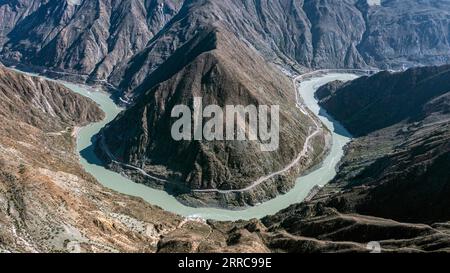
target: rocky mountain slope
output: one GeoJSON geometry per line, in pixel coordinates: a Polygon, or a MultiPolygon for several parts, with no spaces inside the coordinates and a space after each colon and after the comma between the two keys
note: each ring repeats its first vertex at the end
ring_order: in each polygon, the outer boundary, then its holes
{"type": "MultiPolygon", "coordinates": [[[[265,63],[263,58],[255,51],[250,49],[231,33],[219,26],[205,26],[201,32],[181,49],[177,51],[149,77],[145,84],[148,88],[134,105],[108,125],[102,132],[102,141],[98,142],[100,152],[106,148],[121,162],[139,167],[151,175],[169,182],[163,182],[144,176],[138,171],[129,171],[134,179],[153,186],[162,187],[171,192],[190,205],[236,207],[255,204],[287,191],[293,186],[297,175],[321,160],[327,148],[325,136],[329,134],[324,129],[309,143],[307,156],[300,162],[284,173],[246,191],[226,194],[212,193],[193,193],[192,190],[216,189],[221,190],[240,190],[251,186],[260,178],[283,169],[296,159],[303,149],[306,139],[316,127],[312,119],[298,110],[295,105],[295,96],[293,82],[275,69],[265,63]],[[193,140],[175,141],[171,135],[171,128],[176,119],[170,117],[174,105],[187,105],[193,111],[193,97],[203,97],[203,105],[217,105],[224,109],[226,105],[255,105],[280,105],[280,121],[279,125],[280,135],[279,148],[272,151],[261,151],[262,140],[250,141],[247,133],[247,141],[193,140]]],[[[238,124],[239,129],[250,122],[242,115],[243,124],[238,124]]],[[[224,119],[223,128],[227,125],[224,119]]]]}
{"type": "Polygon", "coordinates": [[[0,1],[0,17],[2,28],[0,34],[0,48],[2,48],[2,56],[6,59],[67,72],[81,74],[97,80],[105,80],[116,65],[144,48],[147,43],[177,12],[181,4],[179,0],[114,1],[110,0],[73,0],[61,1],[57,0],[35,1],[29,0],[9,1],[0,1]]]}
{"type": "Polygon", "coordinates": [[[266,60],[283,65],[287,64],[300,69],[299,64],[304,67],[324,66],[322,67],[335,66],[339,67],[363,65],[364,61],[352,52],[348,53],[352,41],[361,38],[363,34],[363,29],[348,29],[345,24],[336,24],[336,20],[348,21],[356,16],[360,16],[360,26],[364,27],[364,21],[359,11],[352,1],[328,1],[324,4],[317,1],[242,1],[190,0],[185,2],[179,13],[173,19],[145,48],[117,69],[111,76],[110,81],[124,91],[135,92],[134,88],[144,82],[145,78],[170,56],[175,51],[181,47],[202,29],[198,26],[207,24],[211,25],[220,24],[231,32],[250,47],[257,49],[266,60]],[[342,63],[344,55],[348,55],[348,63],[342,63]],[[330,30],[336,33],[333,37],[328,36],[330,30]]]}
{"type": "MultiPolygon", "coordinates": [[[[13,72],[0,65],[0,129],[0,252],[153,252],[168,248],[167,238],[178,238],[178,243],[184,240],[180,234],[199,245],[207,241],[211,243],[209,250],[219,252],[227,248],[227,235],[222,233],[214,227],[195,219],[188,219],[166,212],[159,208],[147,204],[143,201],[113,192],[103,187],[80,167],[75,150],[75,126],[79,126],[102,119],[103,114],[96,104],[59,84],[13,72]],[[214,234],[205,237],[214,230],[214,234]]],[[[255,243],[243,242],[228,251],[245,252],[265,252],[270,251],[263,245],[254,249],[255,243]]],[[[179,252],[186,248],[171,248],[171,252],[179,252]]]]}
{"type": "Polygon", "coordinates": [[[321,89],[322,104],[330,113],[338,118],[356,135],[363,135],[348,145],[346,155],[342,162],[338,176],[333,183],[345,189],[340,195],[330,199],[341,209],[402,221],[424,223],[434,223],[440,221],[448,221],[450,214],[448,197],[450,193],[450,177],[447,169],[449,160],[450,144],[450,102],[450,66],[412,68],[405,72],[392,74],[383,72],[369,78],[363,78],[344,84],[335,83],[321,89]]]}
{"type": "Polygon", "coordinates": [[[0,63],[0,84],[2,89],[1,108],[0,113],[3,119],[11,123],[24,123],[48,132],[57,132],[79,125],[84,125],[103,117],[102,111],[86,98],[75,94],[58,84],[36,78],[28,77],[10,71],[6,69],[0,63]]]}
{"type": "Polygon", "coordinates": [[[75,126],[80,126],[101,119],[104,113],[92,101],[74,93],[61,85],[34,77],[25,76],[0,67],[0,227],[0,252],[155,252],[161,236],[183,227],[183,218],[163,211],[140,200],[115,193],[104,188],[79,165],[78,157],[75,153],[75,126]]]}
{"type": "Polygon", "coordinates": [[[305,68],[344,68],[373,66],[382,67],[399,67],[403,65],[426,64],[442,64],[449,60],[448,21],[448,13],[450,2],[446,0],[434,1],[383,1],[382,6],[369,6],[366,0],[335,0],[319,1],[315,0],[297,1],[291,0],[263,1],[240,1],[190,0],[185,2],[180,11],[156,37],[150,41],[146,48],[121,65],[111,74],[110,82],[124,91],[132,93],[140,89],[135,89],[153,71],[197,32],[200,23],[222,24],[248,45],[257,49],[267,61],[298,70],[305,68]]]}
{"type": "Polygon", "coordinates": [[[4,60],[31,64],[70,73],[82,74],[85,80],[105,80],[127,93],[133,90],[175,51],[181,47],[195,35],[201,24],[205,22],[222,24],[244,42],[258,50],[268,61],[299,70],[310,68],[362,67],[367,66],[392,67],[420,64],[441,64],[448,61],[450,53],[448,35],[450,2],[446,0],[428,1],[413,0],[409,1],[394,0],[382,1],[382,5],[368,5],[366,0],[275,0],[242,1],[238,0],[223,1],[213,0],[157,0],[135,1],[88,0],[66,1],[2,0],[0,4],[1,23],[0,36],[0,57],[4,60]]]}
{"type": "Polygon", "coordinates": [[[318,90],[317,94],[321,100],[321,104],[349,130],[353,135],[360,136],[400,123],[404,121],[408,123],[417,122],[436,112],[442,111],[445,115],[445,96],[450,88],[448,77],[450,66],[441,66],[439,67],[413,68],[403,73],[395,73],[383,72],[371,77],[362,77],[354,81],[345,84],[339,83],[332,83],[318,90]],[[442,99],[434,101],[438,97],[442,99]]]}

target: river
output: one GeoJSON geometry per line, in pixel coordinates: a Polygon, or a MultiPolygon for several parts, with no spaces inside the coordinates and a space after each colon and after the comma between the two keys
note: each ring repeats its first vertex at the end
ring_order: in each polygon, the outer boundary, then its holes
{"type": "Polygon", "coordinates": [[[94,91],[86,87],[61,81],[60,82],[75,92],[90,98],[99,104],[107,116],[103,121],[89,125],[80,129],[78,133],[77,144],[77,149],[80,154],[80,161],[86,171],[93,175],[102,185],[112,190],[125,194],[141,198],[151,204],[156,205],[168,211],[187,217],[199,217],[205,219],[222,220],[226,221],[245,220],[264,217],[268,215],[272,215],[289,206],[303,201],[315,186],[325,186],[336,174],[336,167],[344,152],[343,148],[350,140],[350,134],[336,121],[326,114],[314,97],[315,91],[321,86],[331,81],[338,80],[347,81],[358,77],[352,74],[345,74],[333,73],[316,77],[298,84],[302,98],[309,109],[320,118],[333,134],[333,143],[330,152],[319,168],[308,174],[297,179],[295,187],[287,193],[276,198],[256,206],[237,211],[211,208],[194,208],[183,205],[172,196],[163,191],[154,189],[134,182],[119,174],[104,168],[102,162],[95,154],[92,139],[104,126],[115,118],[123,109],[116,106],[107,93],[94,91]]]}

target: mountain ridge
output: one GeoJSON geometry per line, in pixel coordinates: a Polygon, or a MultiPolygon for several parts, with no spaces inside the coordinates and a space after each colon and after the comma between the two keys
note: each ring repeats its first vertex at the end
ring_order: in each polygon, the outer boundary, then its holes
{"type": "Polygon", "coordinates": [[[16,7],[4,2],[0,9],[5,18],[10,18],[0,34],[1,57],[5,62],[33,64],[36,69],[80,74],[83,81],[100,84],[111,84],[130,100],[133,96],[133,90],[143,83],[147,75],[151,73],[178,48],[191,38],[199,22],[220,23],[262,54],[266,60],[294,71],[322,68],[337,68],[374,67],[387,68],[428,64],[443,64],[449,60],[449,42],[446,38],[448,19],[449,1],[441,0],[425,3],[418,1],[383,1],[381,6],[369,6],[366,0],[323,1],[309,0],[302,1],[288,0],[231,1],[201,0],[178,1],[146,0],[141,6],[132,1],[125,1],[113,6],[111,0],[81,1],[79,5],[68,4],[64,1],[46,1],[44,6],[37,1],[21,0],[16,7]],[[40,18],[37,14],[43,13],[48,12],[65,12],[69,15],[76,14],[74,21],[69,21],[59,34],[44,34],[46,42],[41,42],[39,36],[54,28],[61,29],[58,22],[52,23],[55,18],[64,18],[59,14],[37,26],[32,24],[32,17],[40,18]],[[78,17],[91,18],[94,25],[80,36],[76,21],[78,17]],[[194,25],[186,32],[180,31],[187,21],[194,25]],[[78,35],[78,42],[72,43],[72,35],[78,35]],[[144,33],[140,38],[131,33],[144,33]],[[31,35],[22,35],[26,28],[31,35]],[[34,43],[43,50],[35,49],[34,43]],[[100,12],[98,19],[94,12],[100,12]],[[48,63],[40,63],[43,59],[48,63]]]}

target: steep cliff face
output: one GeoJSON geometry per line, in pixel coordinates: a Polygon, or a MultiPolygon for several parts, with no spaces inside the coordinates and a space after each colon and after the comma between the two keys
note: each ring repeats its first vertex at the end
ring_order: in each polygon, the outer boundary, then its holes
{"type": "Polygon", "coordinates": [[[46,1],[2,1],[0,8],[4,16],[2,20],[11,19],[2,30],[3,42],[3,54],[4,58],[54,69],[86,75],[93,79],[104,80],[118,63],[140,51],[147,43],[171,18],[177,11],[180,5],[180,1],[163,1],[157,0],[135,1],[115,1],[109,0],[81,1],[65,1],[50,0],[46,1]]]}
{"type": "MultiPolygon", "coordinates": [[[[102,134],[108,148],[119,161],[143,168],[146,172],[170,182],[153,181],[147,177],[137,179],[154,186],[164,186],[167,190],[173,183],[177,191],[192,194],[191,190],[217,189],[222,190],[242,190],[255,184],[260,178],[282,170],[291,164],[306,146],[307,153],[304,159],[285,172],[259,185],[240,192],[226,194],[208,193],[179,197],[193,205],[209,205],[231,207],[253,204],[266,200],[290,189],[294,184],[295,176],[320,160],[325,151],[325,131],[320,131],[316,138],[312,138],[310,143],[305,144],[307,137],[317,128],[312,119],[299,111],[295,105],[295,90],[292,81],[264,62],[263,58],[221,27],[207,28],[175,53],[150,76],[143,86],[149,88],[139,98],[135,105],[126,111],[104,129],[102,134]],[[170,117],[174,105],[187,105],[192,111],[189,123],[194,119],[193,97],[202,97],[203,106],[218,105],[224,112],[223,129],[220,133],[226,137],[226,116],[232,114],[225,112],[227,105],[257,106],[264,105],[270,107],[278,105],[280,109],[280,124],[271,124],[272,129],[279,125],[279,147],[271,151],[263,151],[261,147],[262,141],[250,141],[247,133],[246,141],[234,140],[196,140],[176,141],[171,135],[171,129],[176,119],[170,117]]],[[[236,124],[240,128],[249,125],[249,121],[242,117],[245,124],[236,124]]],[[[256,131],[251,133],[261,137],[260,132],[256,131]]],[[[263,117],[259,115],[258,119],[261,123],[263,117]]],[[[204,124],[211,119],[204,118],[204,124]]]]}
{"type": "Polygon", "coordinates": [[[362,78],[346,84],[325,86],[320,94],[324,97],[321,102],[328,111],[347,125],[350,131],[363,136],[358,138],[347,147],[347,151],[334,184],[347,189],[340,196],[336,195],[328,201],[341,209],[403,221],[432,223],[449,220],[449,210],[450,178],[447,170],[450,148],[450,118],[449,114],[450,70],[449,66],[410,69],[406,72],[392,74],[384,72],[368,78],[362,78]]]}

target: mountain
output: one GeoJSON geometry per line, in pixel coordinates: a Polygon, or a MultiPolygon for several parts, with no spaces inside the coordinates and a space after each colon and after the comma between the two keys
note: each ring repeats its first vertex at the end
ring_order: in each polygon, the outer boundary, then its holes
{"type": "Polygon", "coordinates": [[[297,71],[307,68],[325,68],[377,66],[383,68],[409,66],[420,64],[442,64],[448,62],[450,50],[448,36],[450,2],[446,0],[428,1],[416,0],[406,1],[396,0],[382,1],[380,5],[369,5],[367,0],[266,0],[250,1],[232,0],[228,1],[208,0],[148,0],[144,1],[80,0],[61,1],[3,0],[0,4],[1,23],[0,36],[0,56],[5,62],[33,64],[37,70],[48,69],[66,72],[68,77],[75,72],[90,82],[102,83],[106,80],[130,98],[134,97],[134,91],[158,66],[166,61],[173,53],[196,35],[199,25],[206,23],[219,23],[250,46],[256,48],[266,60],[297,71]]]}
{"type": "Polygon", "coordinates": [[[432,223],[449,220],[449,210],[450,178],[447,169],[450,152],[450,66],[416,68],[400,73],[391,73],[383,72],[368,78],[364,77],[348,83],[334,83],[321,89],[321,103],[327,111],[341,121],[354,134],[358,136],[347,148],[347,152],[342,162],[338,175],[332,184],[346,189],[342,195],[331,200],[337,204],[339,208],[375,216],[416,223],[432,223]]]}
{"type": "Polygon", "coordinates": [[[6,124],[10,124],[13,129],[15,124],[22,124],[25,126],[32,126],[47,132],[64,130],[76,126],[85,125],[103,118],[103,113],[92,101],[74,93],[57,83],[19,74],[11,71],[5,68],[0,64],[0,87],[2,91],[1,107],[0,114],[6,124]]]}
{"type": "Polygon", "coordinates": [[[0,47],[1,49],[8,39],[8,34],[15,28],[19,21],[33,13],[38,9],[43,1],[35,0],[36,1],[24,0],[17,0],[13,1],[3,0],[0,3],[0,27],[0,47]]]}
{"type": "MultiPolygon", "coordinates": [[[[204,26],[202,31],[183,47],[177,51],[149,77],[145,84],[148,88],[139,98],[135,105],[125,111],[106,127],[102,132],[102,141],[97,142],[100,153],[108,150],[120,162],[141,168],[158,179],[153,179],[139,170],[128,170],[122,166],[116,169],[121,172],[126,171],[136,181],[173,191],[182,200],[190,205],[236,207],[255,204],[274,197],[288,190],[294,186],[296,176],[320,161],[326,152],[329,133],[322,130],[306,144],[306,140],[316,128],[315,121],[297,109],[295,103],[295,90],[292,81],[272,66],[267,64],[257,51],[250,49],[232,34],[220,26],[204,26]],[[193,111],[193,97],[202,97],[203,105],[217,105],[224,109],[229,105],[280,106],[280,118],[279,127],[280,132],[279,149],[264,152],[261,148],[262,140],[252,141],[247,137],[247,141],[191,140],[175,141],[171,135],[171,128],[175,121],[171,116],[171,112],[175,105],[187,105],[193,111]],[[285,172],[253,187],[260,178],[282,170],[294,162],[306,145],[308,150],[307,157],[296,163],[285,172]],[[247,190],[225,194],[212,193],[193,193],[192,190],[240,190],[252,187],[247,190]]],[[[239,129],[250,123],[244,115],[238,114],[246,124],[238,124],[239,129]]],[[[222,120],[223,128],[227,127],[226,120],[222,120]]],[[[111,167],[116,168],[114,161],[111,167]]],[[[204,118],[204,123],[210,119],[204,118]]]]}
{"type": "Polygon", "coordinates": [[[434,103],[433,99],[443,96],[450,90],[450,84],[447,79],[450,66],[441,66],[439,67],[431,67],[410,69],[403,73],[382,72],[372,77],[362,77],[352,82],[344,84],[339,83],[328,85],[318,90],[318,95],[321,100],[321,104],[349,130],[353,135],[362,136],[387,127],[403,122],[411,123],[422,119],[445,106],[445,98],[434,103]]]}
{"type": "Polygon", "coordinates": [[[148,76],[176,50],[193,37],[199,30],[198,26],[205,23],[222,25],[233,32],[238,38],[259,51],[267,61],[299,71],[308,68],[348,68],[373,66],[385,68],[419,64],[443,64],[449,60],[448,21],[448,13],[450,2],[446,0],[434,1],[383,1],[381,6],[369,6],[366,0],[328,0],[324,1],[310,0],[303,1],[285,0],[269,1],[265,0],[255,1],[240,1],[190,0],[185,2],[180,11],[155,38],[150,41],[146,48],[122,64],[111,74],[110,81],[131,98],[148,76]]]}
{"type": "Polygon", "coordinates": [[[55,0],[37,1],[25,0],[11,1],[0,1],[0,10],[2,25],[0,42],[4,58],[60,71],[80,74],[98,80],[105,80],[116,65],[144,48],[147,43],[176,13],[181,4],[178,0],[171,1],[151,0],[139,1],[129,0],[125,1],[103,0],[71,0],[63,1],[55,0]]]}
{"type": "Polygon", "coordinates": [[[199,31],[198,26],[206,22],[212,24],[220,23],[233,32],[238,38],[259,51],[267,61],[298,70],[306,68],[333,68],[374,66],[387,68],[422,64],[442,64],[448,61],[449,43],[447,36],[449,1],[383,1],[383,6],[369,6],[366,0],[360,1],[349,0],[305,1],[282,0],[272,1],[238,1],[190,0],[185,2],[180,11],[155,38],[150,41],[146,48],[125,62],[111,74],[110,82],[124,92],[127,97],[133,98],[148,75],[162,63],[176,50],[189,40],[199,31]]]}
{"type": "MultiPolygon", "coordinates": [[[[202,0],[190,0],[185,2],[180,11],[156,37],[150,41],[147,47],[117,69],[111,76],[110,81],[124,91],[135,92],[134,88],[142,84],[147,76],[170,57],[172,53],[182,46],[201,30],[199,26],[208,24],[213,25],[220,24],[249,46],[258,50],[267,60],[283,66],[287,64],[297,68],[319,66],[359,66],[364,64],[363,60],[346,52],[352,47],[349,43],[357,37],[363,35],[363,29],[352,30],[343,25],[333,24],[342,17],[347,20],[361,14],[351,1],[329,1],[322,5],[317,1],[249,1],[232,0],[228,1],[202,0]],[[337,34],[332,36],[337,39],[332,41],[330,37],[326,37],[325,28],[332,28],[331,24],[335,29],[331,30],[337,34]],[[342,57],[349,54],[348,63],[341,63],[342,57]],[[317,9],[325,9],[324,14],[319,13],[317,9]]],[[[361,15],[360,23],[364,26],[364,21],[361,15]]]]}

